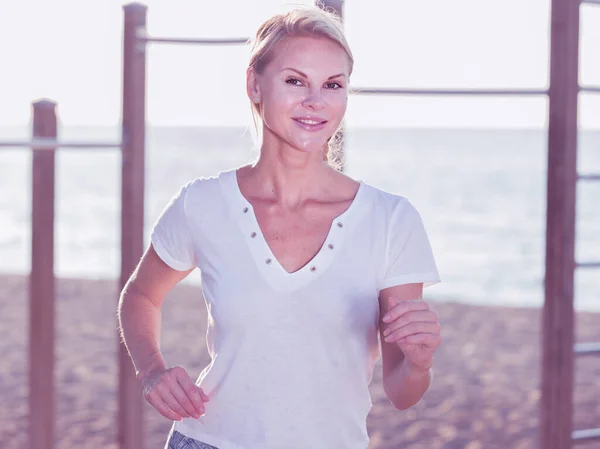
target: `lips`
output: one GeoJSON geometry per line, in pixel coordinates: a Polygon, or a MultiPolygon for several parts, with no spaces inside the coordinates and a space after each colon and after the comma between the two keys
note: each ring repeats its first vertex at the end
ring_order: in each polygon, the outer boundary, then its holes
{"type": "Polygon", "coordinates": [[[293,117],[293,119],[297,121],[314,122],[318,122],[316,123],[308,123],[311,124],[319,124],[323,122],[326,122],[326,120],[319,117],[311,116],[302,116],[300,117],[293,117]]]}
{"type": "Polygon", "coordinates": [[[311,131],[317,131],[324,128],[327,122],[327,121],[320,118],[314,117],[294,117],[293,120],[301,127],[306,130],[311,131]]]}

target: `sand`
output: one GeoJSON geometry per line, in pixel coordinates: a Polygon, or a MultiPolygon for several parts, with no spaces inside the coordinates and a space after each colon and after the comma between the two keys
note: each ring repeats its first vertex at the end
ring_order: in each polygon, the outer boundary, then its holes
{"type": "MultiPolygon", "coordinates": [[[[382,391],[380,362],[376,365],[371,390],[374,405],[367,422],[371,441],[370,449],[491,449],[495,448],[538,449],[540,361],[540,309],[476,306],[437,301],[431,304],[440,316],[444,340],[436,355],[434,383],[422,401],[407,411],[396,410],[382,391]]],[[[116,320],[117,282],[110,280],[60,280],[58,284],[56,362],[56,448],[116,448],[117,370],[117,324],[116,320]]],[[[27,278],[18,276],[1,276],[0,285],[0,449],[22,449],[27,447],[27,351],[28,313],[27,278]]],[[[163,308],[163,351],[168,363],[184,365],[194,378],[209,361],[205,343],[206,309],[198,286],[179,285],[169,296],[163,308]]],[[[577,359],[574,424],[577,429],[600,426],[600,356],[577,359]]],[[[171,423],[145,403],[145,447],[162,449],[171,423]]],[[[600,341],[600,314],[578,313],[577,318],[577,341],[600,341]]],[[[599,441],[576,446],[584,449],[600,448],[599,441]]]]}

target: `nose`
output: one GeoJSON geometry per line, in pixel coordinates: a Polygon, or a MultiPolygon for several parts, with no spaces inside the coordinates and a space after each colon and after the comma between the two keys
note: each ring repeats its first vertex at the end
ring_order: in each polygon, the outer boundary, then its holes
{"type": "Polygon", "coordinates": [[[321,89],[312,89],[305,98],[302,103],[304,107],[305,106],[317,110],[323,109],[325,105],[321,89]]]}

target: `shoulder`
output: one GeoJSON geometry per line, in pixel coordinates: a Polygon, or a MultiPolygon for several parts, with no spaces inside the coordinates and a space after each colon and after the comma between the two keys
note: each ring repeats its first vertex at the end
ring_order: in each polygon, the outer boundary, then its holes
{"type": "Polygon", "coordinates": [[[390,213],[395,210],[410,209],[414,209],[412,203],[404,196],[390,192],[379,187],[373,185],[361,179],[355,179],[344,173],[338,173],[339,179],[338,185],[340,190],[350,191],[355,189],[355,184],[361,184],[362,193],[366,199],[366,201],[372,205],[375,212],[390,213]]]}
{"type": "Polygon", "coordinates": [[[230,190],[224,188],[226,182],[227,170],[213,175],[195,178],[190,180],[181,186],[178,196],[183,212],[190,226],[210,226],[214,225],[219,226],[227,218],[230,202],[228,198],[231,194],[230,190]]]}
{"type": "Polygon", "coordinates": [[[408,217],[420,216],[416,208],[408,198],[402,195],[394,193],[388,191],[364,182],[363,181],[364,187],[368,192],[369,200],[373,208],[373,212],[384,217],[387,222],[394,220],[394,221],[408,217]]]}
{"type": "Polygon", "coordinates": [[[219,181],[219,174],[206,177],[198,177],[191,180],[186,183],[183,187],[192,194],[201,194],[203,191],[213,189],[218,187],[219,181]]]}
{"type": "Polygon", "coordinates": [[[180,188],[180,194],[186,204],[193,202],[204,202],[211,199],[214,201],[220,188],[219,183],[219,175],[211,175],[213,176],[195,178],[183,184],[180,188]]]}
{"type": "Polygon", "coordinates": [[[169,201],[163,210],[163,214],[170,210],[173,216],[177,215],[182,219],[188,220],[191,212],[200,209],[205,210],[208,205],[212,210],[214,203],[219,204],[223,203],[217,195],[218,185],[218,175],[207,177],[200,177],[192,179],[179,185],[179,187],[171,196],[169,201]]]}

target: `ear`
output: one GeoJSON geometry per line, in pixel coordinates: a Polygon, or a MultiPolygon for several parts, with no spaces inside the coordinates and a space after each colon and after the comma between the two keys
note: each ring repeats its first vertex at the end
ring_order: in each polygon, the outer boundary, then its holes
{"type": "Polygon", "coordinates": [[[248,68],[246,74],[247,94],[251,101],[255,103],[259,103],[261,99],[260,93],[260,89],[257,76],[255,70],[252,68],[248,68]]]}

